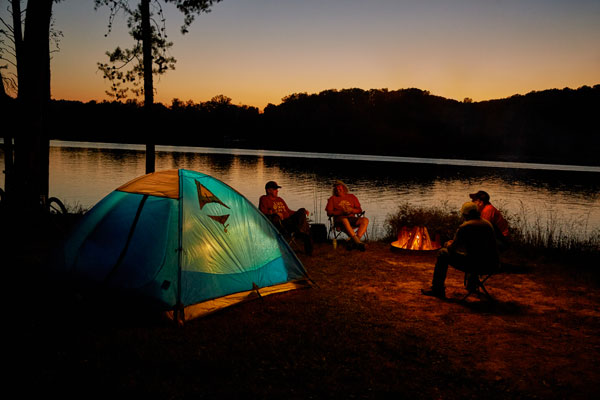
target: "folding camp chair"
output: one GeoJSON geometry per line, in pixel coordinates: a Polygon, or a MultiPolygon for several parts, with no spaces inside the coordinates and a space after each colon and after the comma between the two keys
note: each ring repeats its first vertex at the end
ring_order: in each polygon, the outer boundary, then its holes
{"type": "MultiPolygon", "coordinates": [[[[335,224],[335,219],[333,215],[329,215],[331,216],[328,216],[329,225],[328,232],[328,238],[331,239],[335,239],[337,240],[340,236],[342,234],[348,235],[341,226],[335,224]]],[[[355,215],[358,217],[364,217],[365,213],[365,210],[360,213],[355,215]]],[[[365,232],[365,239],[368,240],[368,234],[369,233],[365,232]]],[[[353,228],[355,228],[354,225],[353,228]]]]}
{"type": "MultiPolygon", "coordinates": [[[[304,239],[295,232],[291,232],[286,229],[282,222],[279,218],[272,218],[268,217],[268,218],[276,228],[280,234],[292,249],[296,252],[300,250],[305,251],[304,239]]],[[[310,221],[308,218],[307,221],[310,227],[310,221]]]]}
{"type": "Polygon", "coordinates": [[[475,294],[486,297],[489,300],[493,302],[495,300],[489,293],[484,285],[488,279],[494,275],[498,274],[500,271],[499,265],[496,269],[486,270],[475,272],[465,272],[464,281],[464,285],[467,290],[467,294],[460,300],[466,300],[470,295],[475,294]]]}
{"type": "MultiPolygon", "coordinates": [[[[296,233],[292,232],[293,233],[287,233],[282,235],[288,244],[295,252],[301,249],[301,245],[298,243],[297,238],[298,240],[296,233]]],[[[303,246],[302,249],[303,251],[303,246]]]]}

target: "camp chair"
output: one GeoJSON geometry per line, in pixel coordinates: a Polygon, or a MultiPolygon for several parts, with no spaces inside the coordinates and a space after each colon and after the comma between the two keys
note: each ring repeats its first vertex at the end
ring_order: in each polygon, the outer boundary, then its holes
{"type": "Polygon", "coordinates": [[[300,246],[297,241],[296,235],[294,232],[290,233],[286,233],[282,235],[290,247],[291,248],[295,251],[299,250],[300,246]]]}
{"type": "Polygon", "coordinates": [[[475,272],[465,272],[464,281],[464,285],[467,290],[467,294],[461,299],[463,301],[473,294],[482,295],[492,302],[496,300],[489,294],[489,293],[484,285],[488,279],[494,275],[498,274],[501,271],[499,266],[493,269],[488,269],[475,272]]]}
{"type": "Polygon", "coordinates": [[[281,219],[277,215],[273,215],[267,217],[276,228],[281,235],[291,248],[296,244],[296,236],[294,232],[289,232],[284,226],[281,219]]]}
{"type": "MultiPolygon", "coordinates": [[[[278,230],[280,234],[283,238],[288,244],[292,250],[296,251],[300,250],[304,251],[304,244],[303,240],[299,238],[296,232],[291,232],[286,229],[282,222],[279,218],[268,218],[278,230]]],[[[310,219],[306,219],[309,224],[310,227],[310,219]]]]}
{"type": "MultiPolygon", "coordinates": [[[[329,225],[328,232],[328,238],[337,240],[340,236],[342,234],[346,234],[344,235],[348,236],[347,234],[341,226],[335,224],[335,219],[333,215],[329,215],[331,216],[328,216],[329,225]]],[[[362,211],[361,213],[355,215],[358,217],[364,217],[366,211],[362,211]]],[[[365,232],[365,239],[368,240],[368,232],[365,232]]],[[[354,225],[353,228],[355,228],[354,225]]]]}

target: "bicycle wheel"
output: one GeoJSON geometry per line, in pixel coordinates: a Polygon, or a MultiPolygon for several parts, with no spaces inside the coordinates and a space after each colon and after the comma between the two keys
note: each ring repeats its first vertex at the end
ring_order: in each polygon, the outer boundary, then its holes
{"type": "Polygon", "coordinates": [[[57,198],[55,197],[50,197],[46,202],[46,207],[48,212],[52,214],[67,214],[67,210],[63,203],[57,198]]]}

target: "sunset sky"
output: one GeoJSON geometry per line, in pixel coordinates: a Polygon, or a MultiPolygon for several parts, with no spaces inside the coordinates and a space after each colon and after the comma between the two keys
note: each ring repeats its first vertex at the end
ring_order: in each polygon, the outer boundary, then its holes
{"type": "MultiPolygon", "coordinates": [[[[264,108],[268,103],[279,104],[284,96],[298,92],[317,93],[323,90],[351,88],[395,90],[412,87],[430,91],[434,95],[460,100],[469,97],[476,101],[499,98],[552,88],[591,86],[600,83],[600,0],[594,0],[224,0],[213,7],[212,12],[197,17],[188,34],[181,35],[182,16],[173,6],[165,6],[169,39],[175,42],[170,54],[178,60],[175,71],[170,71],[156,82],[156,101],[170,104],[172,99],[206,101],[220,93],[232,98],[232,102],[264,108]]],[[[133,42],[127,33],[125,17],[117,17],[113,31],[107,38],[108,9],[93,10],[93,1],[66,0],[54,5],[55,27],[63,32],[60,49],[52,58],[52,98],[84,101],[105,99],[108,87],[95,63],[108,60],[104,53],[118,46],[129,47],[133,42]]],[[[8,2],[3,0],[2,16],[8,2]]]]}

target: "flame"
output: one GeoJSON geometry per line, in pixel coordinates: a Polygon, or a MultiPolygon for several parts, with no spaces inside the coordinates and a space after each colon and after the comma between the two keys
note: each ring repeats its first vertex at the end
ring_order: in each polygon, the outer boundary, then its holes
{"type": "Polygon", "coordinates": [[[398,235],[398,240],[392,243],[392,246],[403,249],[414,250],[436,250],[442,247],[439,242],[439,235],[436,236],[436,240],[432,242],[426,227],[417,227],[419,226],[411,228],[403,227],[398,235]]]}

